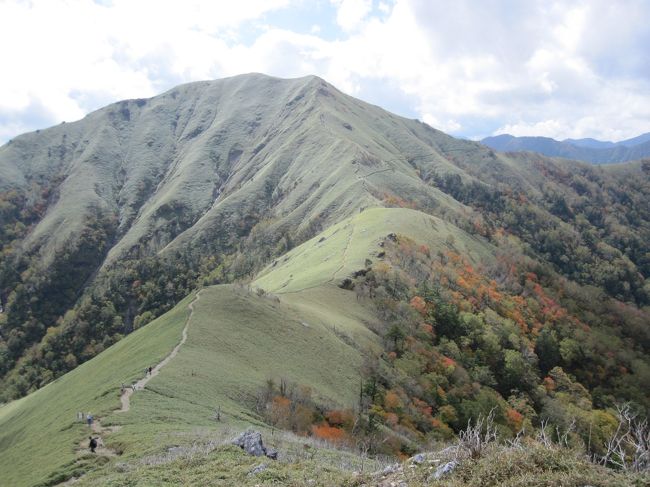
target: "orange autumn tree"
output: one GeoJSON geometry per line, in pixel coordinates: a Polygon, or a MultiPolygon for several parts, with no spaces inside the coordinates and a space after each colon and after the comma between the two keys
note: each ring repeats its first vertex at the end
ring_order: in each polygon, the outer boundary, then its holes
{"type": "MultiPolygon", "coordinates": [[[[589,340],[589,327],[571,313],[555,290],[544,286],[545,281],[526,267],[526,259],[515,255],[515,260],[505,253],[492,269],[472,262],[454,250],[440,250],[434,253],[408,238],[398,236],[384,241],[386,255],[379,272],[372,271],[360,278],[367,287],[377,290],[375,302],[381,310],[386,348],[381,356],[389,372],[371,381],[381,391],[368,397],[373,403],[372,410],[385,426],[413,438],[442,438],[466,426],[468,420],[495,409],[497,422],[514,434],[527,425],[532,425],[543,407],[556,399],[550,380],[542,380],[558,362],[567,367],[578,362],[580,343],[573,335],[589,340]],[[520,399],[516,408],[508,403],[513,394],[520,399]],[[543,358],[544,370],[538,367],[538,357],[543,358]]],[[[597,367],[586,373],[601,377],[614,371],[623,376],[629,375],[630,367],[621,364],[616,370],[597,367]]],[[[602,357],[615,363],[616,355],[602,357]]]]}

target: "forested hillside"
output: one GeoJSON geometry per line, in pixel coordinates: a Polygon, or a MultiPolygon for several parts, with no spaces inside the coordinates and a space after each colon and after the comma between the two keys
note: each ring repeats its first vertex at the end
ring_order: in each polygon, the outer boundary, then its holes
{"type": "MultiPolygon", "coordinates": [[[[523,390],[534,390],[556,366],[569,370],[601,405],[620,398],[646,405],[648,326],[647,307],[650,303],[650,162],[598,167],[530,154],[498,154],[480,144],[454,139],[419,122],[402,118],[343,94],[317,77],[283,80],[257,75],[247,75],[181,86],[152,99],[123,101],[92,113],[83,120],[20,136],[0,148],[0,304],[0,369],[3,399],[20,397],[72,369],[169,309],[198,286],[249,279],[279,256],[331,226],[370,207],[405,207],[438,217],[493,248],[493,259],[505,268],[472,267],[467,288],[453,279],[439,282],[428,273],[401,269],[411,280],[390,298],[399,303],[422,298],[423,323],[448,329],[434,333],[453,349],[443,355],[458,364],[476,352],[466,343],[473,327],[482,329],[482,319],[456,331],[462,313],[492,313],[512,321],[515,336],[492,365],[481,359],[463,368],[481,367],[487,381],[508,400],[511,386],[525,375],[523,390]],[[521,361],[509,349],[525,358],[524,370],[489,378],[508,361],[521,361]],[[446,326],[427,316],[438,301],[443,300],[451,321],[446,326]],[[471,301],[478,285],[499,293],[496,302],[471,301]],[[552,322],[547,313],[562,315],[552,322]]],[[[412,314],[386,351],[400,359],[416,321],[412,314]]],[[[467,257],[453,254],[426,256],[425,267],[467,257]]],[[[384,286],[375,279],[361,288],[384,286]]],[[[382,276],[375,267],[368,276],[382,276]]]]}

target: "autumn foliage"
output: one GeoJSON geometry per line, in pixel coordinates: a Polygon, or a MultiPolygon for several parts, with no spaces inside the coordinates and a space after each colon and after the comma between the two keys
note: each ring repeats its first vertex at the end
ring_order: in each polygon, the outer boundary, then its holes
{"type": "MultiPolygon", "coordinates": [[[[635,386],[621,388],[617,379],[631,374],[630,358],[593,332],[589,321],[594,314],[575,312],[576,306],[567,296],[576,295],[577,289],[562,279],[549,280],[549,272],[517,252],[499,252],[495,261],[488,266],[473,263],[452,249],[434,253],[402,235],[395,240],[385,239],[386,258],[360,280],[369,288],[380,317],[385,320],[384,337],[385,351],[367,376],[366,413],[399,434],[398,449],[402,453],[410,449],[408,438],[414,442],[449,438],[479,414],[487,415],[493,409],[498,425],[513,435],[522,430],[532,432],[540,418],[549,418],[559,424],[566,424],[576,417],[581,418],[576,434],[588,440],[596,417],[611,417],[604,402],[597,403],[605,390],[624,398],[635,386]],[[562,389],[558,383],[559,378],[567,384],[562,389]],[[600,395],[591,395],[589,391],[595,388],[600,395]]],[[[622,305],[627,317],[632,312],[622,305]]],[[[494,237],[506,239],[502,232],[494,237]]]]}
{"type": "Polygon", "coordinates": [[[345,443],[348,439],[346,432],[342,429],[338,427],[331,426],[326,423],[321,423],[320,425],[316,425],[312,426],[312,434],[317,438],[325,440],[334,443],[345,443]]]}

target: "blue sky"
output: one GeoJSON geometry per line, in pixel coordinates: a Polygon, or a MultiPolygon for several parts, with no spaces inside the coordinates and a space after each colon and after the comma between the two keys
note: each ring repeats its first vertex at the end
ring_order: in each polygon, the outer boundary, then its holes
{"type": "Polygon", "coordinates": [[[345,92],[409,118],[418,118],[447,133],[472,139],[505,132],[517,135],[544,135],[560,139],[586,137],[618,141],[650,130],[650,0],[587,1],[511,0],[454,0],[252,0],[222,1],[184,0],[0,0],[0,44],[2,48],[2,75],[0,79],[0,143],[21,133],[80,118],[89,112],[119,99],[152,96],[181,83],[257,71],[284,78],[316,73],[345,92]]]}

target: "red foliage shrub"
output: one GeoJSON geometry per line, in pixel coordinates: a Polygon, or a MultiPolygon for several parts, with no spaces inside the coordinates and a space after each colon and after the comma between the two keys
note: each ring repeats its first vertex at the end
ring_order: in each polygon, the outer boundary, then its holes
{"type": "Polygon", "coordinates": [[[524,416],[520,413],[514,409],[510,408],[506,410],[506,419],[510,427],[516,432],[520,431],[523,423],[524,416]]]}
{"type": "Polygon", "coordinates": [[[326,422],[321,424],[312,426],[312,433],[315,437],[334,443],[341,443],[345,442],[348,438],[346,433],[343,429],[336,427],[329,426],[326,422]]]}
{"type": "Polygon", "coordinates": [[[425,316],[427,312],[427,308],[425,300],[419,296],[414,296],[410,301],[410,306],[412,307],[422,315],[425,316]]]}

